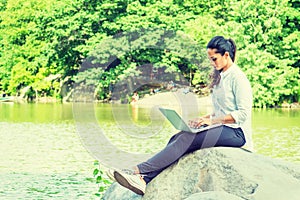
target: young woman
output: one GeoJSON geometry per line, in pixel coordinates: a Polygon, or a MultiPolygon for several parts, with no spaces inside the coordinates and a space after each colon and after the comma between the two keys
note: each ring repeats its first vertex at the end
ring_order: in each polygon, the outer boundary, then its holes
{"type": "MultiPolygon", "coordinates": [[[[214,70],[210,87],[213,106],[213,113],[190,121],[189,124],[192,127],[199,127],[203,125],[209,125],[218,123],[222,123],[222,125],[197,134],[182,131],[172,136],[165,148],[148,160],[135,166],[131,173],[121,170],[108,170],[108,175],[116,180],[120,184],[138,194],[143,195],[146,189],[146,185],[162,171],[177,161],[183,156],[193,151],[205,148],[222,146],[229,147],[242,147],[246,142],[245,135],[247,135],[247,143],[251,142],[251,123],[252,101],[252,92],[250,84],[246,76],[238,67],[235,63],[236,45],[232,39],[226,39],[221,36],[215,36],[207,45],[207,53],[214,70]]],[[[251,150],[251,143],[249,147],[251,150]]]]}

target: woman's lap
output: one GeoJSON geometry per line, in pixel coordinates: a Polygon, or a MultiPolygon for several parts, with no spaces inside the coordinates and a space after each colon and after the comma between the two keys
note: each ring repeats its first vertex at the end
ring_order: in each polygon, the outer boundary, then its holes
{"type": "Polygon", "coordinates": [[[197,150],[206,148],[222,146],[231,147],[240,147],[244,145],[245,141],[245,139],[242,131],[240,128],[236,129],[229,127],[223,125],[223,126],[218,127],[210,129],[204,132],[197,133],[187,152],[191,152],[197,150]]]}

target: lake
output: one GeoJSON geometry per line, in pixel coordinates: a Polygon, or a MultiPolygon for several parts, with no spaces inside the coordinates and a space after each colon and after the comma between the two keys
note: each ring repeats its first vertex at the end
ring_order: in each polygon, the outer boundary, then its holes
{"type": "MultiPolygon", "coordinates": [[[[0,103],[0,110],[0,158],[0,199],[94,199],[98,188],[93,179],[94,162],[97,158],[107,166],[114,165],[120,165],[126,162],[132,162],[130,158],[138,160],[143,159],[156,152],[164,146],[170,136],[177,132],[171,126],[154,108],[125,105],[99,104],[38,104],[0,103]]],[[[253,109],[253,137],[255,149],[257,153],[292,162],[300,163],[300,109],[253,109]]]]}

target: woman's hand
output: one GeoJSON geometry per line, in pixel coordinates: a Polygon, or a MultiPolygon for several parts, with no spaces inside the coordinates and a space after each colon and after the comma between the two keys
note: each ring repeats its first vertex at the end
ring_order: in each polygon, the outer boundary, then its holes
{"type": "Polygon", "coordinates": [[[208,116],[204,116],[199,118],[196,118],[188,121],[190,122],[188,123],[191,128],[200,128],[202,126],[207,125],[211,125],[211,120],[209,114],[208,116]]]}

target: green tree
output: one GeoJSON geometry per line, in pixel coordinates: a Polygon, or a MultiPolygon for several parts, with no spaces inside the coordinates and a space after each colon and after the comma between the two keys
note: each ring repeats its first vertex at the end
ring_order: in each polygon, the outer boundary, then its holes
{"type": "Polygon", "coordinates": [[[55,80],[51,80],[51,87],[55,90],[59,90],[60,84],[56,84],[61,81],[76,74],[84,56],[77,48],[81,45],[85,44],[86,40],[99,31],[99,17],[97,13],[97,6],[93,7],[96,1],[86,1],[82,0],[74,1],[59,1],[53,0],[49,2],[35,0],[25,1],[21,0],[13,1],[8,0],[5,6],[6,8],[1,13],[0,37],[2,46],[0,63],[1,69],[1,88],[13,95],[17,94],[21,89],[28,86],[39,92],[51,94],[51,88],[43,88],[37,83],[43,80],[49,80],[49,76],[53,78],[53,75],[60,74],[60,79],[55,80]],[[24,74],[29,80],[21,82],[18,81],[20,74],[12,73],[20,68],[24,68],[19,72],[24,74]]]}
{"type": "Polygon", "coordinates": [[[0,12],[0,89],[12,95],[19,94],[23,88],[31,88],[35,97],[43,95],[59,97],[60,91],[63,86],[74,81],[79,82],[87,78],[94,77],[86,83],[96,85],[98,98],[105,98],[109,92],[108,88],[113,81],[125,79],[130,76],[144,73],[147,64],[151,63],[155,69],[164,68],[169,72],[180,73],[192,84],[208,84],[209,63],[205,57],[205,45],[212,36],[221,35],[234,38],[239,49],[237,62],[247,74],[254,89],[254,105],[260,107],[279,105],[284,101],[291,102],[299,100],[299,17],[299,2],[295,0],[260,1],[233,0],[229,1],[223,0],[201,1],[191,0],[181,1],[162,0],[158,1],[148,0],[135,1],[131,0],[98,1],[94,0],[65,0],[61,1],[53,0],[47,2],[38,0],[2,0],[0,12]],[[91,69],[84,74],[80,68],[83,62],[93,57],[100,44],[105,44],[101,49],[107,52],[93,61],[100,62],[100,69],[91,69]],[[141,36],[137,40],[124,37],[122,41],[109,45],[104,43],[124,34],[135,32],[145,33],[145,30],[156,30],[149,35],[141,36]],[[157,30],[173,31],[177,37],[169,37],[165,40],[157,30]],[[161,47],[153,49],[153,45],[161,47]],[[112,60],[118,61],[111,65],[112,60]],[[101,75],[91,75],[97,72],[101,75]]]}
{"type": "Polygon", "coordinates": [[[222,12],[212,15],[204,15],[188,22],[185,29],[187,33],[191,35],[199,42],[208,41],[210,37],[217,35],[222,35],[235,39],[238,49],[237,61],[240,66],[246,73],[251,81],[254,93],[254,105],[258,107],[266,107],[278,105],[285,101],[290,102],[296,101],[299,97],[299,48],[295,48],[299,41],[299,7],[291,6],[291,1],[283,0],[271,3],[268,1],[231,1],[230,4],[226,3],[222,4],[226,8],[227,12],[222,12]],[[216,18],[219,14],[220,18],[216,18]]]}

